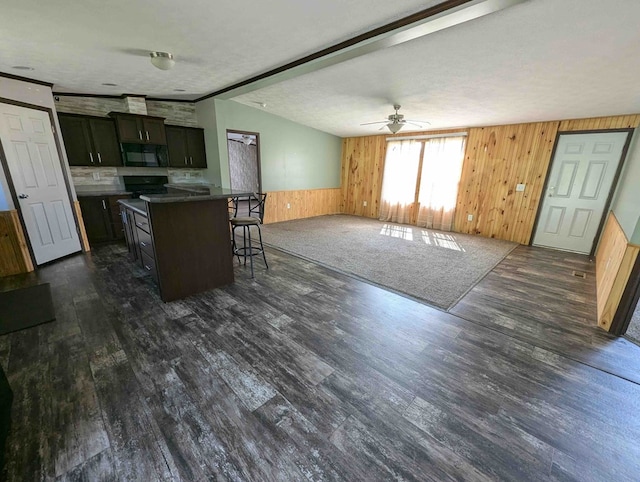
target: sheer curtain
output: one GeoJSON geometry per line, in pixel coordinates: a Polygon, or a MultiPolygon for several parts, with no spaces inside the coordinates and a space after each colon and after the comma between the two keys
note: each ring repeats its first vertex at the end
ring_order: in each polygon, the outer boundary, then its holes
{"type": "Polygon", "coordinates": [[[419,206],[417,225],[428,228],[445,231],[452,231],[458,190],[464,154],[465,137],[446,137],[429,139],[425,141],[419,196],[419,206]]]}
{"type": "Polygon", "coordinates": [[[410,220],[411,207],[415,201],[415,193],[422,143],[415,140],[388,141],[384,170],[379,220],[409,224],[410,220]]]}

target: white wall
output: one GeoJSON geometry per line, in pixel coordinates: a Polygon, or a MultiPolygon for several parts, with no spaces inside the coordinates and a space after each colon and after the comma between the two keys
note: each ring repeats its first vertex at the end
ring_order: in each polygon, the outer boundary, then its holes
{"type": "Polygon", "coordinates": [[[637,237],[640,237],[640,129],[637,129],[632,139],[629,150],[612,205],[612,209],[628,239],[633,243],[640,244],[640,239],[636,239],[634,232],[638,225],[637,237]]]}
{"type": "MultiPolygon", "coordinates": [[[[62,164],[68,179],[71,179],[66,153],[62,138],[59,134],[60,130],[58,123],[57,115],[51,88],[46,86],[24,81],[0,77],[0,102],[4,99],[22,102],[36,106],[49,108],[53,111],[54,123],[56,132],[56,136],[62,149],[62,164]]],[[[0,211],[14,209],[15,207],[11,198],[7,180],[3,170],[0,170],[0,211]]],[[[72,184],[71,189],[73,199],[77,198],[72,184]]]]}

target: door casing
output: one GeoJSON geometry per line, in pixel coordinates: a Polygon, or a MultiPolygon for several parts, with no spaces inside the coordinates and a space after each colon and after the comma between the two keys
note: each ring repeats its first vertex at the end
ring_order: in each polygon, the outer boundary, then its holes
{"type": "Polygon", "coordinates": [[[603,211],[593,243],[590,252],[588,256],[592,259],[594,258],[596,249],[601,236],[605,221],[611,205],[612,200],[618,184],[620,175],[622,171],[627,155],[633,133],[635,129],[631,128],[626,128],[622,129],[605,129],[591,130],[569,131],[558,131],[551,154],[551,159],[545,175],[545,179],[542,187],[541,196],[537,209],[535,220],[528,245],[531,246],[542,214],[543,201],[542,197],[547,190],[549,181],[549,176],[551,172],[556,154],[560,136],[571,135],[604,133],[623,132],[627,132],[627,137],[621,153],[621,158],[614,176],[611,187],[606,199],[603,211]]]}
{"type": "MultiPolygon", "coordinates": [[[[80,240],[80,245],[83,252],[86,252],[79,226],[79,221],[76,210],[67,169],[64,163],[65,155],[60,143],[59,132],[52,109],[37,105],[22,102],[11,99],[0,97],[0,103],[3,103],[25,108],[47,112],[49,119],[54,130],[54,140],[58,155],[67,194],[72,207],[72,214],[74,219],[76,231],[80,240]]],[[[33,266],[40,266],[37,265],[30,238],[26,226],[11,174],[8,165],[7,159],[2,145],[0,142],[0,161],[7,183],[14,207],[18,213],[19,220],[27,242],[27,246],[33,266]]]]}

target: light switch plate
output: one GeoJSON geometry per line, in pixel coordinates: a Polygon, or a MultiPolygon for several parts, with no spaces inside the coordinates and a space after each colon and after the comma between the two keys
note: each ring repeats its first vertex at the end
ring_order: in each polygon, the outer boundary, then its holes
{"type": "Polygon", "coordinates": [[[473,219],[473,214],[468,214],[467,219],[468,221],[472,221],[473,219]]]}
{"type": "Polygon", "coordinates": [[[516,192],[521,192],[525,191],[525,184],[517,184],[516,187],[516,192]]]}
{"type": "Polygon", "coordinates": [[[185,174],[185,178],[188,179],[192,178],[191,177],[191,173],[190,172],[186,172],[185,174]]]}
{"type": "Polygon", "coordinates": [[[100,180],[100,173],[98,172],[93,172],[92,174],[93,180],[97,181],[100,180]]]}

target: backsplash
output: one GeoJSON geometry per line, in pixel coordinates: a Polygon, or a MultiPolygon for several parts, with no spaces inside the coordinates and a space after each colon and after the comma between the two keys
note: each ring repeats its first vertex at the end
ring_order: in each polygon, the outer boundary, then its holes
{"type": "MultiPolygon", "coordinates": [[[[109,98],[74,96],[66,96],[62,94],[55,94],[56,112],[80,114],[106,117],[110,111],[123,112],[137,111],[135,113],[144,113],[145,101],[143,97],[109,98]]],[[[165,124],[193,127],[198,127],[195,104],[190,102],[179,102],[146,100],[146,115],[165,117],[165,124]]]]}
{"type": "Polygon", "coordinates": [[[84,167],[70,166],[72,179],[74,186],[91,186],[100,185],[106,188],[116,190],[124,188],[121,176],[150,175],[163,175],[168,177],[170,183],[194,183],[205,182],[202,169],[146,168],[116,167],[84,167]]]}

